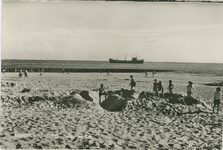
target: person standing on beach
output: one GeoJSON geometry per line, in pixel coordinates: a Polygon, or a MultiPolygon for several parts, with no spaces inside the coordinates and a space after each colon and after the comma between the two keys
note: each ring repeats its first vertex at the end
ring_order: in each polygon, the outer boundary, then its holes
{"type": "Polygon", "coordinates": [[[99,89],[99,102],[101,102],[101,96],[106,94],[103,84],[102,83],[99,89]]]}
{"type": "Polygon", "coordinates": [[[28,77],[28,71],[26,69],[24,73],[25,77],[28,77]]]}
{"type": "Polygon", "coordinates": [[[134,80],[132,75],[130,75],[131,80],[129,86],[131,86],[131,91],[135,85],[136,87],[136,82],[134,80]]]}
{"type": "Polygon", "coordinates": [[[172,95],[174,86],[172,83],[172,80],[169,80],[169,84],[168,87],[169,93],[171,93],[172,95]]]}
{"type": "Polygon", "coordinates": [[[192,93],[193,85],[192,87],[193,82],[189,81],[189,85],[185,88],[187,88],[187,96],[190,97],[191,97],[192,93]]]}
{"type": "Polygon", "coordinates": [[[219,107],[221,98],[221,94],[223,93],[219,92],[222,90],[220,89],[222,88],[218,87],[217,86],[216,91],[214,95],[214,101],[213,112],[214,114],[214,110],[217,105],[217,114],[219,111],[219,107]]]}
{"type": "Polygon", "coordinates": [[[156,73],[155,70],[153,70],[152,75],[153,78],[156,73]]]}
{"type": "Polygon", "coordinates": [[[160,80],[158,84],[159,95],[162,99],[163,97],[163,89],[162,82],[160,80]]]}
{"type": "Polygon", "coordinates": [[[19,72],[19,77],[22,78],[23,74],[21,68],[19,72]]]}
{"type": "Polygon", "coordinates": [[[158,86],[159,86],[157,82],[157,79],[155,79],[153,85],[153,91],[156,97],[157,95],[158,97],[158,86]]]}

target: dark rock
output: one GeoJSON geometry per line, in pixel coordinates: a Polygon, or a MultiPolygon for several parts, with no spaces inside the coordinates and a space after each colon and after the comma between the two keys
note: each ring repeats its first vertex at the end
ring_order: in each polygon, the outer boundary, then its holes
{"type": "Polygon", "coordinates": [[[184,99],[180,97],[178,98],[170,97],[169,99],[169,103],[176,104],[184,104],[182,100],[184,99]]]}
{"type": "Polygon", "coordinates": [[[18,103],[19,105],[21,103],[21,99],[20,98],[16,98],[16,100],[18,103]]]}
{"type": "Polygon", "coordinates": [[[200,101],[195,99],[192,97],[185,97],[184,100],[185,104],[188,105],[199,104],[200,101]]]}
{"type": "Polygon", "coordinates": [[[5,137],[6,135],[5,134],[1,134],[0,137],[5,137]]]}
{"type": "Polygon", "coordinates": [[[122,89],[120,95],[121,96],[124,98],[134,98],[132,96],[135,92],[135,90],[132,90],[122,89]]]}
{"type": "Polygon", "coordinates": [[[183,95],[181,94],[168,93],[164,93],[164,98],[170,98],[168,97],[177,98],[181,98],[179,97],[183,98],[183,95]]]}
{"type": "Polygon", "coordinates": [[[38,145],[34,145],[33,147],[37,149],[42,149],[42,146],[38,145]]]}
{"type": "Polygon", "coordinates": [[[62,99],[62,100],[58,102],[59,106],[73,107],[76,106],[76,107],[85,106],[87,107],[87,105],[86,101],[79,99],[75,98],[74,95],[70,95],[72,96],[67,96],[62,99]]]}
{"type": "Polygon", "coordinates": [[[21,92],[23,93],[28,92],[30,92],[30,89],[24,88],[21,92]]]}
{"type": "Polygon", "coordinates": [[[101,107],[107,110],[112,111],[120,111],[124,108],[126,104],[126,100],[125,100],[117,95],[112,95],[114,96],[110,96],[107,98],[101,103],[100,102],[101,107]]]}
{"type": "Polygon", "coordinates": [[[92,101],[93,101],[93,98],[89,96],[89,91],[82,91],[79,93],[85,100],[92,101]]]}
{"type": "Polygon", "coordinates": [[[221,149],[223,147],[220,145],[215,145],[214,147],[218,149],[221,149]]]}
{"type": "Polygon", "coordinates": [[[66,145],[65,148],[70,149],[72,148],[68,145],[66,145]]]}
{"type": "Polygon", "coordinates": [[[21,144],[17,144],[16,147],[16,149],[22,149],[22,145],[21,144]]]}
{"type": "Polygon", "coordinates": [[[103,144],[105,143],[100,143],[100,148],[104,148],[107,147],[103,144]]]}
{"type": "Polygon", "coordinates": [[[10,83],[11,87],[14,87],[15,85],[15,83],[10,83]]]}
{"type": "Polygon", "coordinates": [[[29,97],[28,99],[29,103],[32,103],[38,101],[45,100],[45,98],[38,96],[34,97],[29,97]]]}
{"type": "Polygon", "coordinates": [[[111,96],[110,96],[107,98],[101,103],[100,102],[101,107],[105,109],[109,109],[109,108],[119,97],[115,95],[111,96]]]}
{"type": "Polygon", "coordinates": [[[139,95],[138,99],[139,98],[147,98],[146,92],[142,91],[139,95]]]}

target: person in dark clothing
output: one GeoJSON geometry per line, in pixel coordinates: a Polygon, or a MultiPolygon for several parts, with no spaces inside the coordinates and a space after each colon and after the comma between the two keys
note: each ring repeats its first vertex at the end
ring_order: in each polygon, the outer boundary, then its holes
{"type": "Polygon", "coordinates": [[[168,87],[169,93],[173,93],[174,84],[173,86],[172,81],[173,80],[169,80],[169,84],[168,87]]]}
{"type": "Polygon", "coordinates": [[[106,93],[103,85],[102,83],[99,89],[99,101],[101,101],[101,97],[102,95],[106,95],[106,93]]]}
{"type": "Polygon", "coordinates": [[[158,97],[158,86],[157,79],[155,79],[153,85],[153,91],[156,97],[157,95],[158,97]]]}
{"type": "Polygon", "coordinates": [[[163,88],[162,83],[163,82],[159,81],[158,86],[159,95],[162,99],[163,97],[163,88]]]}
{"type": "Polygon", "coordinates": [[[28,71],[26,69],[24,73],[25,77],[28,77],[28,71]]]}
{"type": "Polygon", "coordinates": [[[23,74],[21,68],[19,72],[19,77],[22,78],[23,74]]]}
{"type": "Polygon", "coordinates": [[[131,91],[135,85],[136,87],[136,82],[134,80],[132,75],[130,76],[131,80],[129,86],[131,86],[131,91]]]}
{"type": "Polygon", "coordinates": [[[217,114],[219,111],[219,107],[221,99],[222,92],[221,94],[220,90],[221,92],[221,88],[219,86],[218,88],[217,86],[216,91],[214,95],[214,103],[213,101],[214,105],[213,108],[213,112],[214,114],[214,110],[217,105],[217,114]]]}

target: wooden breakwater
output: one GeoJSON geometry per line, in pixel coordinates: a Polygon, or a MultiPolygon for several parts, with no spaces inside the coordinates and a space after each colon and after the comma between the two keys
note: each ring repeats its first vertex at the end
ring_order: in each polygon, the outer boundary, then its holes
{"type": "Polygon", "coordinates": [[[23,71],[27,70],[29,72],[57,72],[64,73],[81,72],[104,72],[108,73],[111,72],[115,73],[130,72],[154,72],[152,71],[159,72],[171,72],[174,70],[161,70],[155,69],[157,70],[151,69],[121,69],[105,68],[107,69],[99,68],[14,68],[6,67],[8,68],[2,67],[2,72],[19,72],[20,70],[23,71]]]}
{"type": "Polygon", "coordinates": [[[167,72],[174,71],[166,68],[165,67],[161,68],[157,66],[151,66],[153,65],[147,63],[141,64],[112,64],[107,61],[79,61],[59,60],[2,60],[1,70],[4,72],[19,72],[20,70],[24,71],[26,70],[29,72],[81,72],[108,72],[106,73],[113,72],[150,72],[154,71],[159,72],[167,72]]]}

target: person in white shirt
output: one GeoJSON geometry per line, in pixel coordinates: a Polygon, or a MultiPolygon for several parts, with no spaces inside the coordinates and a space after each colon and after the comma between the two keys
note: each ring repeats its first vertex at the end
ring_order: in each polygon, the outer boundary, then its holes
{"type": "Polygon", "coordinates": [[[214,95],[214,101],[213,112],[214,114],[214,110],[217,105],[217,114],[219,111],[219,107],[221,98],[221,94],[223,93],[219,92],[222,90],[220,89],[222,88],[218,87],[217,86],[216,91],[214,95]]]}

